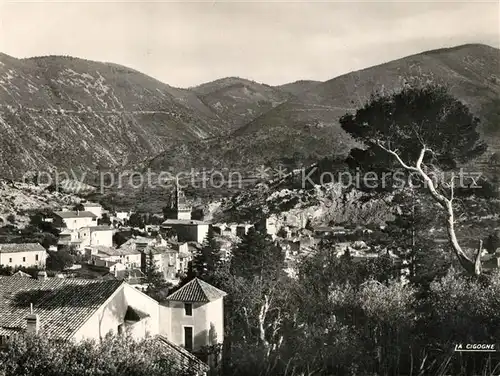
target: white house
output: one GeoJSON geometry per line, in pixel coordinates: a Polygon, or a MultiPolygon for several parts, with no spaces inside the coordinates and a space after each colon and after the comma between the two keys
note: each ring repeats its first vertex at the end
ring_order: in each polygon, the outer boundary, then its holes
{"type": "Polygon", "coordinates": [[[85,252],[89,257],[89,264],[100,266],[108,266],[112,263],[118,263],[123,264],[125,268],[141,268],[141,253],[137,250],[128,248],[124,249],[119,249],[103,246],[90,246],[85,248],[85,252]]]}
{"type": "Polygon", "coordinates": [[[53,223],[56,228],[60,230],[79,230],[80,228],[87,227],[97,226],[97,217],[94,213],[87,211],[62,211],[54,213],[54,219],[53,223]]]}
{"type": "Polygon", "coordinates": [[[0,244],[0,265],[15,267],[17,266],[45,268],[47,256],[46,249],[38,243],[21,243],[19,244],[0,244]]]}
{"type": "Polygon", "coordinates": [[[76,340],[93,339],[98,341],[111,331],[119,334],[128,331],[136,340],[150,336],[156,339],[165,351],[165,355],[176,361],[180,373],[188,367],[198,375],[206,375],[210,367],[190,353],[204,346],[221,342],[223,338],[223,297],[227,294],[196,278],[171,295],[161,304],[124,282],[115,279],[105,280],[47,278],[46,273],[40,273],[38,279],[23,277],[0,277],[0,296],[2,300],[0,307],[0,343],[8,341],[10,337],[27,333],[37,333],[55,340],[76,340]],[[24,298],[19,300],[18,295],[24,298]]]}
{"type": "Polygon", "coordinates": [[[193,241],[197,242],[201,244],[205,239],[209,231],[211,225],[207,222],[195,220],[173,219],[168,219],[162,223],[161,230],[162,232],[167,233],[171,231],[177,236],[178,241],[185,242],[193,241]]]}
{"type": "Polygon", "coordinates": [[[98,219],[101,219],[103,214],[103,209],[101,205],[97,203],[87,202],[82,204],[84,208],[85,211],[93,213],[98,219]]]}
{"type": "Polygon", "coordinates": [[[167,297],[165,302],[162,303],[162,308],[166,314],[161,315],[161,326],[167,328],[166,337],[187,349],[195,352],[204,346],[214,345],[222,342],[224,337],[223,306],[223,298],[228,294],[197,278],[191,281],[167,297]]]}
{"type": "Polygon", "coordinates": [[[116,220],[117,220],[123,223],[124,222],[129,220],[131,213],[129,212],[116,212],[115,216],[116,220]]]}
{"type": "Polygon", "coordinates": [[[113,237],[114,231],[112,227],[106,226],[92,226],[90,227],[84,227],[79,229],[78,232],[79,239],[81,242],[81,247],[92,246],[98,246],[113,247],[113,237]]]}
{"type": "Polygon", "coordinates": [[[159,271],[163,272],[164,278],[168,281],[177,282],[179,274],[187,271],[188,265],[192,258],[192,254],[187,243],[168,241],[166,245],[158,246],[149,246],[142,250],[142,265],[144,269],[151,252],[159,271]]]}

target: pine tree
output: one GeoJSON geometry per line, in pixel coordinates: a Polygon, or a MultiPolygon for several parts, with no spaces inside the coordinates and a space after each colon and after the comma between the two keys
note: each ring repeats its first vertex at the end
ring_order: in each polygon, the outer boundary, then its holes
{"type": "Polygon", "coordinates": [[[268,236],[266,232],[261,232],[251,228],[243,238],[241,242],[234,247],[231,262],[230,270],[232,275],[238,276],[250,279],[256,276],[264,276],[267,274],[273,274],[278,270],[283,270],[285,266],[284,261],[284,253],[280,247],[268,236]]]}
{"type": "Polygon", "coordinates": [[[394,201],[397,205],[397,209],[394,220],[387,223],[385,231],[387,236],[386,245],[388,249],[392,251],[402,259],[407,264],[401,266],[409,268],[409,280],[420,284],[425,280],[431,279],[441,272],[442,267],[446,264],[445,258],[436,247],[429,235],[429,231],[436,219],[435,214],[432,210],[432,206],[422,202],[425,198],[422,193],[413,189],[401,192],[395,196],[394,201]]]}
{"type": "Polygon", "coordinates": [[[197,250],[194,255],[189,267],[186,279],[188,281],[196,277],[201,279],[210,283],[221,263],[220,254],[220,247],[215,237],[215,233],[212,228],[210,228],[204,241],[201,249],[197,250]]]}
{"type": "Polygon", "coordinates": [[[167,292],[169,286],[165,281],[163,273],[159,269],[154,258],[154,254],[152,250],[150,250],[147,256],[145,269],[145,273],[147,286],[147,294],[155,298],[156,298],[161,294],[169,293],[167,292]]]}

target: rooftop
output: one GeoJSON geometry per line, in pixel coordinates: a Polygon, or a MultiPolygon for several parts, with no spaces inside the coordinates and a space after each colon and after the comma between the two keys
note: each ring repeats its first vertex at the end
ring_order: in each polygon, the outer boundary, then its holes
{"type": "Polygon", "coordinates": [[[221,290],[197,278],[195,278],[189,282],[185,285],[170,295],[166,298],[167,300],[187,302],[211,302],[222,298],[228,294],[221,290]]]}
{"type": "Polygon", "coordinates": [[[91,226],[87,228],[91,231],[111,231],[114,229],[108,226],[102,225],[104,226],[91,226]]]}
{"type": "Polygon", "coordinates": [[[26,317],[30,312],[30,303],[33,303],[33,312],[39,315],[40,321],[40,332],[53,338],[68,339],[95,313],[120,286],[124,282],[115,280],[68,279],[52,278],[44,280],[14,276],[9,277],[0,277],[0,329],[0,336],[26,330],[26,317]]]}
{"type": "Polygon", "coordinates": [[[30,252],[44,252],[45,248],[38,243],[4,243],[0,244],[0,253],[9,253],[30,252]]]}
{"type": "Polygon", "coordinates": [[[99,255],[100,254],[108,256],[123,256],[127,255],[140,254],[140,252],[134,249],[129,247],[117,249],[115,248],[104,246],[92,246],[88,247],[84,247],[87,249],[97,250],[99,255]]]}
{"type": "Polygon", "coordinates": [[[102,207],[99,203],[87,202],[82,204],[84,207],[102,207]]]}
{"type": "Polygon", "coordinates": [[[88,211],[61,211],[57,212],[54,212],[54,215],[64,219],[71,218],[91,218],[96,219],[97,217],[96,215],[88,211]]]}

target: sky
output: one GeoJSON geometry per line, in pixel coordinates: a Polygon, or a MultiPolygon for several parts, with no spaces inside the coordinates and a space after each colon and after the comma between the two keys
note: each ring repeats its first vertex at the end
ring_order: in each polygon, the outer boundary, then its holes
{"type": "Polygon", "coordinates": [[[133,68],[173,86],[188,87],[228,76],[242,77],[273,85],[308,79],[324,81],[348,72],[364,68],[427,50],[469,43],[481,43],[500,48],[500,1],[453,1],[439,2],[369,1],[360,2],[316,1],[156,1],[129,2],[125,1],[31,1],[27,2],[0,0],[0,52],[19,58],[47,55],[68,55],[93,60],[117,63],[133,68]]]}

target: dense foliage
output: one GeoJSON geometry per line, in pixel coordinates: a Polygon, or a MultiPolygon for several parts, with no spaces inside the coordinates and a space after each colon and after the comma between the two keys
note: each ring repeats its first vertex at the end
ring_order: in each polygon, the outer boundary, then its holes
{"type": "Polygon", "coordinates": [[[75,343],[63,341],[59,342],[51,341],[45,337],[30,336],[11,340],[6,347],[0,351],[0,376],[6,376],[113,376],[192,376],[188,374],[178,370],[171,359],[153,338],[137,342],[131,338],[108,335],[101,343],[90,341],[75,343]]]}

